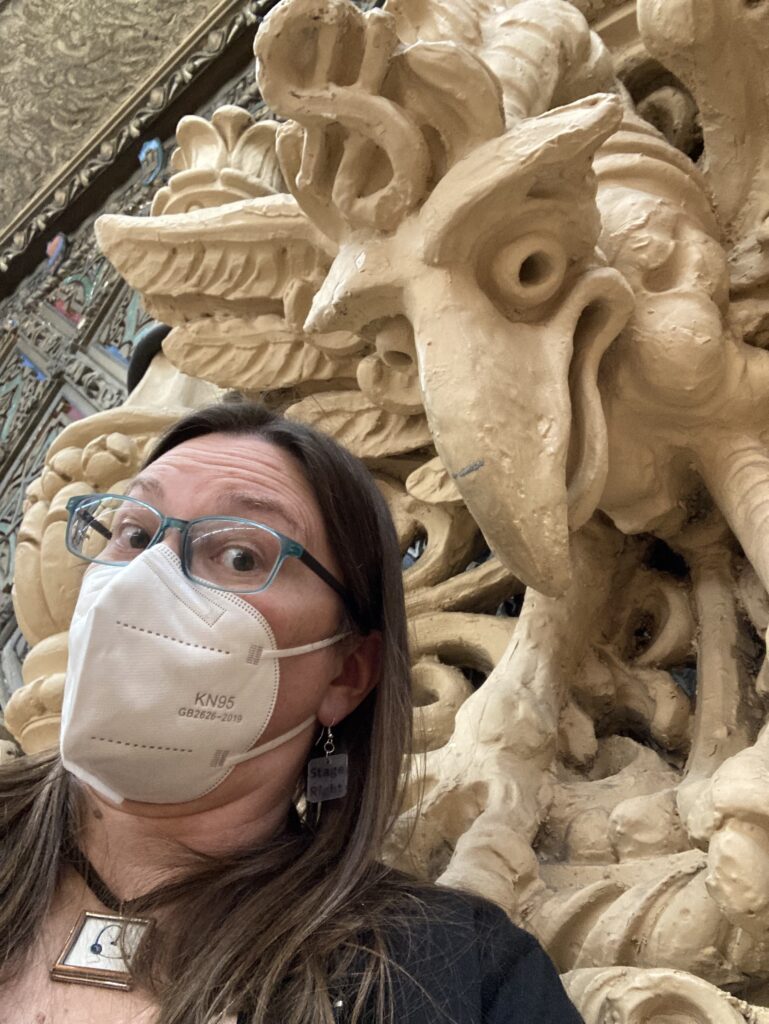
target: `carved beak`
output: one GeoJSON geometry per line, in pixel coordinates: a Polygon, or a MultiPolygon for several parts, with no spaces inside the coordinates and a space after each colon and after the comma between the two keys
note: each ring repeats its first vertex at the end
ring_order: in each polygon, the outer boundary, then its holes
{"type": "Polygon", "coordinates": [[[425,410],[439,454],[491,547],[505,565],[527,584],[548,596],[563,593],[570,580],[569,531],[579,527],[593,514],[604,487],[608,465],[605,422],[596,380],[599,359],[626,321],[633,300],[619,274],[602,268],[583,275],[552,319],[543,324],[511,324],[480,315],[477,294],[462,294],[474,284],[453,279],[439,300],[411,310],[425,410]]]}
{"type": "Polygon", "coordinates": [[[353,329],[374,318],[404,313],[413,326],[419,384],[431,432],[442,460],[495,554],[527,584],[549,596],[564,592],[570,580],[569,530],[578,529],[592,515],[602,494],[608,467],[605,421],[596,379],[601,355],[623,327],[633,307],[633,294],[617,270],[591,267],[599,225],[590,170],[591,154],[618,125],[621,112],[614,97],[592,97],[526,122],[477,149],[445,174],[418,215],[403,222],[396,236],[343,245],[313,303],[306,330],[353,329]],[[523,232],[498,238],[500,221],[514,224],[531,209],[537,212],[523,232]],[[508,264],[478,258],[482,239],[489,238],[490,252],[507,252],[508,264]],[[510,309],[494,295],[514,285],[510,309]],[[570,251],[560,244],[559,233],[569,239],[570,251]],[[522,276],[531,263],[534,281],[522,276]]]}
{"type": "Polygon", "coordinates": [[[619,272],[609,268],[586,270],[545,323],[510,323],[479,294],[477,281],[470,273],[413,267],[413,282],[394,297],[394,283],[386,280],[384,256],[369,249],[365,265],[352,248],[341,252],[316,298],[305,328],[318,331],[359,326],[368,319],[383,316],[397,304],[412,323],[419,385],[430,428],[439,456],[496,555],[526,584],[549,596],[563,592],[570,580],[569,530],[578,529],[593,514],[603,491],[608,467],[606,424],[596,379],[603,352],[624,327],[633,305],[632,293],[619,272]],[[366,280],[368,270],[378,287],[371,287],[366,280]]]}

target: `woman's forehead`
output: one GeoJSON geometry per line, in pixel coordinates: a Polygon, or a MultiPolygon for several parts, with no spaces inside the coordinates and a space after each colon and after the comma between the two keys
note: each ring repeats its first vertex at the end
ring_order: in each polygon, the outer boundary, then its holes
{"type": "Polygon", "coordinates": [[[298,462],[290,453],[270,442],[256,436],[213,433],[182,442],[166,452],[151,464],[146,471],[151,473],[162,467],[170,466],[175,469],[183,464],[189,473],[206,478],[212,473],[233,473],[243,476],[252,475],[255,480],[266,481],[274,478],[276,483],[281,480],[312,493],[298,462]]]}
{"type": "MultiPolygon", "coordinates": [[[[302,532],[317,535],[323,533],[320,512],[315,495],[298,462],[290,453],[263,439],[246,435],[211,434],[186,441],[166,452],[139,474],[135,486],[148,485],[161,499],[166,489],[173,487],[173,498],[187,496],[191,499],[221,500],[242,505],[243,511],[227,510],[228,514],[246,514],[274,508],[284,512],[288,521],[302,528],[302,532]],[[250,497],[253,508],[247,509],[250,497]]],[[[225,513],[224,509],[220,507],[209,511],[225,513]]]]}

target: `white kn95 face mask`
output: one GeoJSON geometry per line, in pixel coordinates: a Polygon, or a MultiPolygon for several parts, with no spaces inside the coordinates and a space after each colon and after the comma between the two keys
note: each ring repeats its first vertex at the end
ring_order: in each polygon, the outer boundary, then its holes
{"type": "Polygon", "coordinates": [[[276,650],[274,634],[263,615],[239,596],[193,584],[183,574],[180,560],[167,545],[156,545],[122,568],[95,564],[84,577],[69,632],[69,656],[62,711],[61,754],[65,768],[113,802],[181,803],[201,797],[219,785],[236,764],[264,753],[292,739],[316,720],[313,716],[265,744],[254,746],[267,728],[276,704],[280,677],[279,659],[331,646],[347,634],[288,649],[276,650]]]}

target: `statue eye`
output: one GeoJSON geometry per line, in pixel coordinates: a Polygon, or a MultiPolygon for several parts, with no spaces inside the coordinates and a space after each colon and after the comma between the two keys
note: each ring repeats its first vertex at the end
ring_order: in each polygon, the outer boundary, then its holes
{"type": "Polygon", "coordinates": [[[488,271],[489,278],[488,282],[492,296],[506,306],[511,306],[519,310],[531,308],[549,300],[560,288],[567,270],[568,258],[565,249],[557,239],[544,233],[529,233],[507,244],[497,251],[490,263],[488,271]]]}

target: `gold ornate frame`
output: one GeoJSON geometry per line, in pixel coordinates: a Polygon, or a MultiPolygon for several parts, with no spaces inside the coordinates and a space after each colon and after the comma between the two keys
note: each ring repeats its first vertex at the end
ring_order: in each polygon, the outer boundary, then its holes
{"type": "Polygon", "coordinates": [[[83,911],[71,931],[59,956],[49,971],[51,980],[128,991],[134,986],[130,969],[130,960],[125,970],[117,970],[67,963],[84,929],[90,921],[104,922],[104,927],[120,926],[124,929],[128,926],[136,926],[142,929],[136,945],[155,924],[151,918],[133,918],[83,911]]]}

